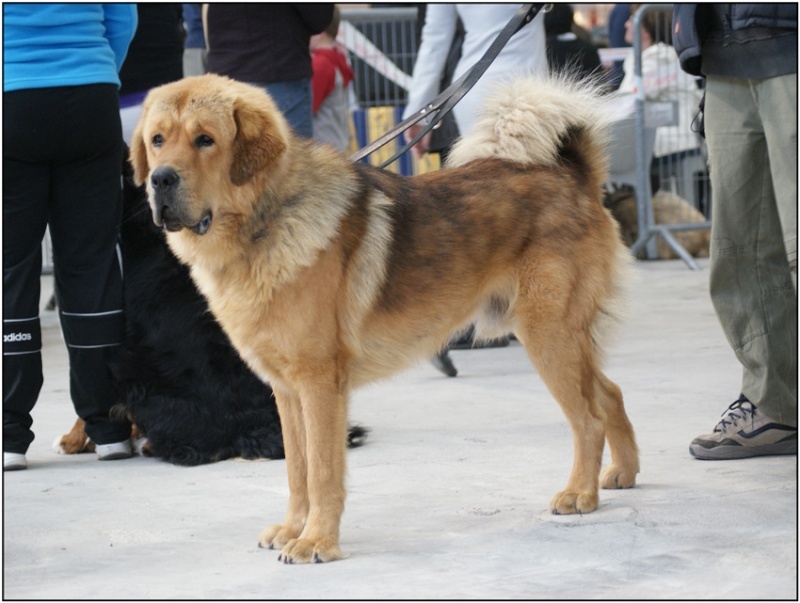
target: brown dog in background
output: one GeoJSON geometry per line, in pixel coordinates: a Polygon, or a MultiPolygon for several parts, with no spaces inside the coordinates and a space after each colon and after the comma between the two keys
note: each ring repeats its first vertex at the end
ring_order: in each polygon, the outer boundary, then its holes
{"type": "MultiPolygon", "coordinates": [[[[707,222],[707,218],[687,201],[675,194],[665,191],[658,191],[651,198],[654,224],[661,225],[707,222]]],[[[632,246],[638,239],[639,233],[637,201],[633,190],[622,189],[606,197],[605,204],[620,226],[621,237],[627,246],[632,246]]],[[[709,257],[710,245],[710,227],[705,229],[672,231],[672,235],[689,254],[697,258],[709,257]]],[[[657,251],[659,259],[675,259],[679,257],[661,236],[657,236],[657,251]]],[[[640,259],[646,259],[646,251],[643,247],[639,252],[640,259]]]]}
{"type": "Polygon", "coordinates": [[[339,559],[339,527],[345,499],[345,438],[349,391],[434,355],[455,332],[475,321],[477,337],[494,338],[514,331],[569,420],[574,433],[575,464],[566,488],[551,500],[553,513],[588,513],[598,506],[598,487],[633,487],[639,467],[637,447],[619,388],[600,371],[600,322],[609,317],[629,259],[615,222],[601,204],[606,165],[601,97],[595,88],[558,78],[547,82],[522,78],[508,85],[488,104],[476,129],[454,147],[447,169],[410,179],[347,160],[327,146],[296,138],[268,95],[257,88],[211,74],[162,86],[149,93],[130,148],[136,183],[146,183],[155,222],[166,229],[169,246],[186,265],[212,311],[249,367],[273,386],[282,422],[290,493],[285,520],[261,532],[260,546],[283,549],[280,558],[288,563],[339,559]],[[604,438],[610,443],[611,463],[600,476],[604,438]]]}

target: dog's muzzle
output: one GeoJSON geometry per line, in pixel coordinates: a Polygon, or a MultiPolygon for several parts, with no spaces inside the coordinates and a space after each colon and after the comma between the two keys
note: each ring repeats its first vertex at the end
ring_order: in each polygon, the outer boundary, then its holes
{"type": "Polygon", "coordinates": [[[180,203],[178,193],[180,182],[180,177],[176,170],[166,165],[153,170],[150,176],[150,184],[153,196],[153,217],[155,224],[171,232],[177,232],[184,228],[188,228],[199,235],[205,234],[211,226],[212,216],[210,211],[205,212],[199,221],[186,215],[186,208],[180,203]]]}

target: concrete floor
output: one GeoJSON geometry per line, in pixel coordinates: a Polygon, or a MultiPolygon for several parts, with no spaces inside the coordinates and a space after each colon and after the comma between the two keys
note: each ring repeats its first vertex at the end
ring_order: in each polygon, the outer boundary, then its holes
{"type": "Polygon", "coordinates": [[[28,453],[29,470],[4,474],[4,597],[16,599],[395,599],[423,598],[490,599],[767,599],[797,599],[797,459],[793,456],[719,462],[694,461],[687,446],[694,436],[711,431],[723,410],[739,394],[740,370],[716,320],[707,292],[707,261],[694,273],[679,261],[637,263],[629,315],[608,355],[607,374],[621,386],[641,450],[641,471],[636,489],[601,492],[600,509],[584,516],[554,516],[547,510],[552,495],[564,486],[572,463],[571,435],[560,410],[530,366],[519,343],[503,348],[452,352],[460,376],[449,380],[426,363],[392,380],[356,392],[350,416],[372,430],[366,447],[349,452],[348,502],[342,525],[344,560],[324,565],[286,566],[277,562],[277,552],[257,548],[259,530],[283,518],[288,495],[283,461],[231,461],[186,469],[148,458],[98,463],[93,455],[59,456],[50,449],[52,441],[71,427],[74,417],[69,399],[66,355],[54,316],[43,312],[45,385],[33,419],[37,436],[28,453]]]}

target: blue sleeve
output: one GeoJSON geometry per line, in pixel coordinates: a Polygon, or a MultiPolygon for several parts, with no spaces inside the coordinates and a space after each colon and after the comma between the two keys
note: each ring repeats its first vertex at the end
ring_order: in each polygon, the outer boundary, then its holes
{"type": "Polygon", "coordinates": [[[703,42],[700,38],[696,21],[697,4],[690,4],[676,3],[673,8],[672,39],[674,48],[679,58],[680,64],[683,70],[692,75],[701,75],[703,42]]]}
{"type": "Polygon", "coordinates": [[[108,41],[114,53],[115,61],[118,73],[122,65],[135,32],[138,22],[136,4],[103,4],[104,16],[104,24],[108,41]]]}

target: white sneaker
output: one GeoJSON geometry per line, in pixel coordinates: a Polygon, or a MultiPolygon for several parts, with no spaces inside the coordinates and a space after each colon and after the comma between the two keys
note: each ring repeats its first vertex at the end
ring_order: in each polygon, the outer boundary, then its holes
{"type": "Polygon", "coordinates": [[[103,445],[97,444],[95,446],[98,460],[113,460],[130,458],[132,455],[130,440],[125,440],[125,441],[103,445]]]}
{"type": "Polygon", "coordinates": [[[27,469],[27,463],[25,454],[9,452],[3,452],[4,464],[3,470],[7,471],[27,469]]]}

